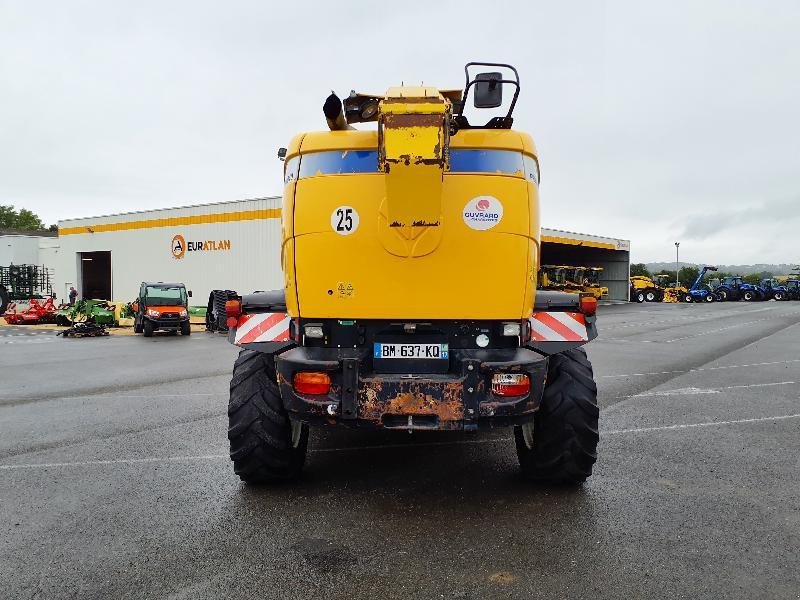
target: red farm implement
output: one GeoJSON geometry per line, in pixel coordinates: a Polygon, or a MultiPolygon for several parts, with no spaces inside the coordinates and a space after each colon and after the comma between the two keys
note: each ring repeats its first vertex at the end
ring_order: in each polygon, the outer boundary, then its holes
{"type": "Polygon", "coordinates": [[[17,310],[18,306],[14,303],[9,304],[7,312],[4,315],[6,322],[11,325],[47,323],[55,323],[56,315],[56,308],[52,298],[48,298],[45,302],[35,299],[31,299],[29,305],[26,309],[17,310]]]}

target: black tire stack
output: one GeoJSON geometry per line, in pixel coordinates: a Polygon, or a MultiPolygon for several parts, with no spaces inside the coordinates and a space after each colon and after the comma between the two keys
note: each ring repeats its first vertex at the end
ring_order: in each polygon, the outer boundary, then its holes
{"type": "Polygon", "coordinates": [[[227,317],[225,310],[225,305],[226,301],[237,298],[236,292],[232,290],[213,290],[210,294],[206,312],[206,330],[211,331],[228,332],[227,317]]]}

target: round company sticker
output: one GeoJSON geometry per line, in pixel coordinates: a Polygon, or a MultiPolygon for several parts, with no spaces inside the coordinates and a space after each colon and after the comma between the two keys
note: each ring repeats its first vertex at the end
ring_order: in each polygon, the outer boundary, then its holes
{"type": "Polygon", "coordinates": [[[470,200],[464,208],[463,217],[465,224],[469,227],[476,230],[486,230],[490,229],[499,223],[503,216],[503,207],[501,203],[497,198],[490,196],[479,196],[470,200]]]}
{"type": "Polygon", "coordinates": [[[347,206],[338,206],[333,212],[331,216],[331,226],[334,231],[341,235],[348,235],[356,231],[359,225],[359,216],[357,212],[353,207],[347,206]]]}

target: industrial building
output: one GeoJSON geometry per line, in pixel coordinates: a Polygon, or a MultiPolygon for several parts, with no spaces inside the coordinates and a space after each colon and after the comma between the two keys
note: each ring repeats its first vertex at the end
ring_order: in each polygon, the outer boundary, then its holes
{"type": "MultiPolygon", "coordinates": [[[[74,285],[82,297],[106,298],[131,301],[137,294],[140,282],[146,280],[183,281],[193,292],[193,304],[204,304],[211,289],[231,289],[241,292],[281,288],[283,284],[281,270],[281,197],[272,197],[59,221],[59,238],[48,240],[36,262],[54,269],[54,292],[61,298],[66,298],[68,288],[74,285]]],[[[628,300],[630,242],[625,240],[542,228],[541,263],[604,267],[601,284],[609,286],[609,299],[628,300]]]]}

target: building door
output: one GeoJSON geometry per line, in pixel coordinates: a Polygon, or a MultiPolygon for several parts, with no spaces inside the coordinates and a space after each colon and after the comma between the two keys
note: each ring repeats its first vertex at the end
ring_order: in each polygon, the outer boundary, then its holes
{"type": "Polygon", "coordinates": [[[80,253],[81,265],[81,299],[98,299],[111,300],[111,294],[112,290],[111,281],[111,251],[98,251],[96,252],[84,252],[80,253]]]}

